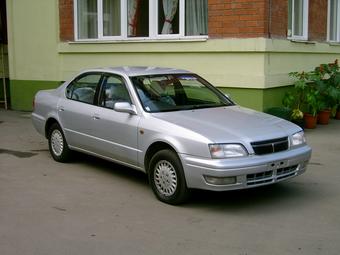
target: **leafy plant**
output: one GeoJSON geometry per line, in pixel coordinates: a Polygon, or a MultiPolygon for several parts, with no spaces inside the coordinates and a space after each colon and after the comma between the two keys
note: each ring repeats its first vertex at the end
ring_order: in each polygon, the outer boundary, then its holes
{"type": "Polygon", "coordinates": [[[340,106],[340,71],[338,62],[336,59],[333,63],[325,64],[321,64],[312,71],[306,72],[292,72],[288,75],[295,80],[294,85],[294,92],[285,94],[282,104],[292,109],[292,119],[296,119],[302,117],[302,111],[301,109],[309,111],[314,117],[319,110],[328,109],[333,109],[334,113],[340,106]]]}
{"type": "Polygon", "coordinates": [[[315,117],[320,109],[320,101],[318,99],[319,92],[315,90],[310,90],[306,95],[306,103],[308,108],[308,112],[315,117]]]}

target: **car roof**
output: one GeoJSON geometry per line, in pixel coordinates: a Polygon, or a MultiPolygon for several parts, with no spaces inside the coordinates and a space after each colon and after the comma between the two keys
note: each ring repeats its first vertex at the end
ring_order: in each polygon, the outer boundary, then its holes
{"type": "Polygon", "coordinates": [[[192,73],[192,72],[185,70],[172,68],[156,67],[131,66],[124,66],[120,67],[111,67],[99,68],[83,70],[83,72],[81,73],[97,71],[103,72],[107,72],[120,74],[124,74],[131,77],[134,76],[152,75],[165,74],[187,73],[192,73]]]}

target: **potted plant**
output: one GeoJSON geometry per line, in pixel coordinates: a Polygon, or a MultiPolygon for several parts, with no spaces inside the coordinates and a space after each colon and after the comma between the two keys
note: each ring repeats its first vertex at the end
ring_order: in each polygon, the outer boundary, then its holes
{"type": "Polygon", "coordinates": [[[310,89],[306,94],[306,105],[308,109],[308,113],[307,111],[304,115],[305,124],[305,128],[312,129],[313,129],[316,127],[317,121],[317,114],[320,107],[320,102],[318,99],[319,92],[318,91],[314,89],[310,89]]]}
{"type": "Polygon", "coordinates": [[[289,107],[292,107],[292,120],[298,124],[303,123],[302,125],[306,128],[315,128],[318,108],[319,108],[317,98],[318,94],[316,92],[314,84],[311,82],[316,74],[313,72],[306,72],[293,72],[289,73],[290,77],[295,78],[294,87],[294,93],[290,94],[289,93],[284,97],[283,104],[289,105],[289,107]],[[304,115],[302,109],[307,111],[304,115]]]}
{"type": "Polygon", "coordinates": [[[301,104],[300,95],[297,95],[297,93],[293,94],[291,91],[290,93],[286,93],[282,101],[282,103],[286,109],[289,109],[289,120],[302,128],[304,128],[303,112],[301,111],[300,106],[301,104]]]}
{"type": "Polygon", "coordinates": [[[336,59],[335,63],[325,64],[321,64],[319,67],[315,68],[315,72],[314,81],[316,88],[319,91],[320,109],[318,116],[318,124],[328,124],[332,110],[337,109],[337,103],[339,96],[339,88],[337,87],[339,71],[339,67],[336,59]]]}
{"type": "Polygon", "coordinates": [[[283,101],[283,104],[292,109],[292,119],[301,117],[301,109],[307,112],[304,115],[306,128],[315,128],[316,124],[316,117],[319,112],[319,124],[327,124],[329,121],[329,117],[333,111],[335,117],[340,119],[340,75],[338,62],[336,59],[334,63],[326,64],[322,64],[314,69],[313,71],[307,72],[293,72],[288,75],[295,79],[294,86],[294,94],[286,94],[283,101]]]}

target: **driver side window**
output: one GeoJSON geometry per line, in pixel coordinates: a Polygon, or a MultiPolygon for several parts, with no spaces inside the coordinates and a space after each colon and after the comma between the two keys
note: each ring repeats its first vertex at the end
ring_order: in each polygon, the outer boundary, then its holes
{"type": "Polygon", "coordinates": [[[117,76],[109,75],[111,76],[106,77],[103,83],[101,93],[99,104],[101,106],[106,108],[113,109],[116,102],[127,102],[131,103],[130,95],[122,78],[117,76]]]}

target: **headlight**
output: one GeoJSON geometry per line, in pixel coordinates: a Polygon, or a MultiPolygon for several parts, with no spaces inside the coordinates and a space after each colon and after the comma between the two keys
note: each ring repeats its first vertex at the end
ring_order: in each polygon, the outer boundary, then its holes
{"type": "Polygon", "coordinates": [[[302,145],[306,143],[306,141],[305,136],[303,131],[301,131],[299,132],[294,134],[290,137],[291,147],[294,147],[302,145]]]}
{"type": "Polygon", "coordinates": [[[248,153],[244,147],[240,144],[210,144],[209,147],[212,158],[228,158],[239,157],[243,157],[248,155],[248,153]]]}

